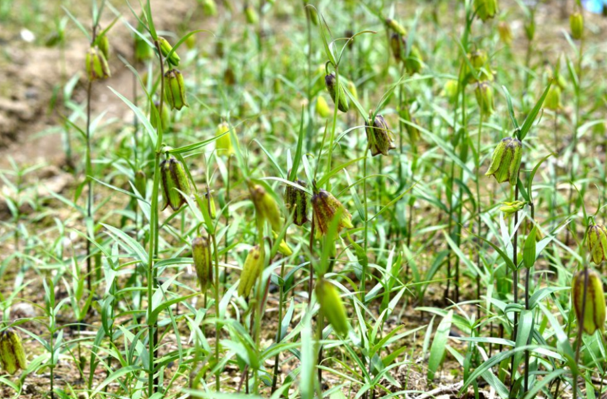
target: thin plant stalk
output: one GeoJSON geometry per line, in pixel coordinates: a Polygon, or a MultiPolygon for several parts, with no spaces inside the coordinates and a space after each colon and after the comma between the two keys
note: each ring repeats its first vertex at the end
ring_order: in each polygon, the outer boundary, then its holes
{"type": "MultiPolygon", "coordinates": [[[[159,207],[158,200],[160,184],[160,165],[161,149],[163,136],[162,123],[157,123],[157,140],[155,146],[155,151],[151,210],[150,215],[150,235],[148,255],[147,292],[148,307],[147,312],[147,322],[149,345],[148,396],[151,397],[156,391],[154,376],[154,368],[156,332],[157,327],[155,323],[151,323],[153,312],[153,292],[156,285],[156,271],[154,267],[155,254],[157,250],[157,246],[159,230],[158,217],[159,219],[159,207]]],[[[164,62],[159,42],[155,40],[155,45],[159,59],[160,71],[160,90],[158,114],[161,115],[164,104],[164,62]]]]}
{"type": "MultiPolygon", "coordinates": [[[[580,350],[583,342],[582,339],[584,323],[584,318],[586,306],[587,293],[588,285],[588,267],[584,267],[584,279],[583,296],[581,314],[581,320],[578,320],[578,325],[577,344],[575,356],[575,364],[578,365],[579,364],[580,350]]],[[[576,369],[573,374],[573,399],[577,399],[578,386],[578,382],[579,374],[576,369]]]]}
{"type": "MultiPolygon", "coordinates": [[[[219,273],[219,258],[215,232],[210,235],[212,240],[214,253],[214,283],[215,287],[214,291],[215,309],[216,316],[215,325],[215,361],[216,365],[219,363],[220,343],[220,329],[219,324],[220,316],[219,312],[220,296],[219,273]]],[[[220,378],[221,374],[221,370],[216,366],[216,372],[215,376],[216,388],[217,393],[221,392],[221,382],[220,378]]],[[[207,201],[210,208],[210,192],[209,195],[209,200],[207,201]]]]}
{"type": "MultiPolygon", "coordinates": [[[[518,279],[519,275],[517,267],[518,267],[518,224],[519,216],[517,210],[514,214],[514,229],[515,229],[512,243],[513,251],[512,256],[512,260],[515,268],[512,275],[513,293],[513,303],[518,304],[518,279]]],[[[518,315],[515,311],[513,318],[514,317],[512,332],[512,341],[516,343],[518,323],[518,315]]],[[[511,367],[511,388],[513,385],[515,380],[514,375],[516,370],[514,368],[515,358],[512,356],[511,367]]],[[[514,201],[518,200],[519,191],[518,186],[515,186],[514,201]]],[[[517,180],[518,182],[518,175],[517,180]]]]}

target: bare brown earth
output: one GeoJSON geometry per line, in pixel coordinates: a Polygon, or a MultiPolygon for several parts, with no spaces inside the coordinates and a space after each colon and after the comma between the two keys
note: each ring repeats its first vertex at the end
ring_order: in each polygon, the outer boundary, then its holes
{"type": "MultiPolygon", "coordinates": [[[[41,46],[27,43],[22,39],[19,30],[9,31],[0,29],[0,41],[3,45],[4,58],[0,57],[0,67],[3,77],[0,81],[0,169],[8,168],[10,157],[18,164],[27,165],[42,163],[60,168],[65,166],[65,154],[62,143],[62,134],[56,129],[49,129],[59,126],[66,112],[62,107],[62,89],[66,82],[77,74],[79,78],[72,98],[77,102],[84,103],[87,81],[84,69],[84,59],[89,42],[71,20],[68,24],[66,48],[41,46]],[[54,101],[58,105],[51,108],[51,102],[56,91],[60,97],[54,101]]],[[[93,91],[93,116],[105,111],[105,120],[115,119],[120,120],[131,118],[128,107],[110,91],[108,87],[116,88],[130,100],[133,96],[133,74],[119,57],[133,63],[132,32],[123,20],[136,27],[136,20],[124,2],[120,8],[121,20],[116,23],[108,35],[112,47],[110,61],[112,77],[95,85],[93,91]]],[[[156,20],[157,29],[174,31],[197,3],[193,0],[160,1],[152,0],[152,7],[156,20]]],[[[84,26],[90,26],[89,10],[84,3],[71,10],[84,26]]],[[[100,26],[108,26],[115,17],[107,8],[100,26]]],[[[133,2],[133,6],[138,12],[138,2],[133,2]]],[[[204,25],[209,22],[197,21],[204,25]]]]}

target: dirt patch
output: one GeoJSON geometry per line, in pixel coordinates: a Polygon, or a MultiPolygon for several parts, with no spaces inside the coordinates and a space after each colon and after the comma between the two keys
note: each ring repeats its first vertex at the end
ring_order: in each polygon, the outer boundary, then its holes
{"type": "MultiPolygon", "coordinates": [[[[0,168],[7,168],[9,155],[19,164],[34,164],[42,161],[54,165],[64,165],[65,155],[62,144],[63,137],[58,129],[47,130],[53,126],[61,125],[62,115],[67,111],[59,107],[50,108],[51,101],[61,105],[63,85],[74,76],[79,75],[73,98],[80,103],[84,103],[87,81],[84,69],[84,59],[89,42],[70,20],[68,27],[66,48],[50,48],[27,44],[18,32],[4,32],[0,38],[4,45],[5,58],[0,61],[5,79],[0,84],[0,168]]],[[[123,14],[108,35],[113,50],[110,59],[112,74],[110,79],[95,83],[93,91],[93,115],[106,111],[105,119],[116,118],[120,120],[129,117],[130,109],[107,88],[113,87],[132,100],[133,84],[132,73],[119,57],[131,62],[133,58],[132,33],[124,21],[136,27],[136,19],[125,5],[118,9],[123,14]]],[[[156,27],[160,30],[174,31],[192,9],[192,0],[178,0],[167,2],[151,0],[156,27]]],[[[77,10],[70,10],[80,19],[84,26],[88,26],[90,18],[88,9],[79,6],[77,10]]],[[[100,26],[107,26],[116,17],[107,9],[100,26]]]]}

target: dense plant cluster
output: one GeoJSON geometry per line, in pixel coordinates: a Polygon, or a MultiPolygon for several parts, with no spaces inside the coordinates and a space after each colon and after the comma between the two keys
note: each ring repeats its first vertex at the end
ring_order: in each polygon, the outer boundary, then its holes
{"type": "Polygon", "coordinates": [[[348,1],[190,0],[192,10],[175,31],[160,30],[153,0],[125,4],[123,13],[105,0],[92,1],[90,19],[75,16],[68,8],[58,44],[87,43],[81,74],[65,83],[72,88],[79,78],[85,99],[80,105],[65,94],[62,113],[67,162],[76,182],[69,190],[42,198],[23,195],[29,169],[18,165],[2,173],[11,217],[1,243],[12,252],[2,258],[2,321],[0,340],[1,383],[13,397],[23,397],[28,382],[48,372],[43,392],[50,398],[200,398],[223,397],[320,398],[432,397],[444,394],[514,398],[603,396],[607,357],[602,265],[607,257],[607,237],[602,207],[607,197],[604,130],[607,99],[601,61],[606,51],[592,32],[604,31],[599,22],[587,22],[579,1],[561,21],[550,1],[508,2],[489,0],[396,2],[381,0],[348,1]],[[95,106],[95,90],[104,84],[129,110],[128,118],[111,122],[95,106]],[[132,76],[133,93],[114,84],[117,64],[132,76]],[[35,316],[14,317],[15,306],[31,303],[35,316]],[[133,56],[115,53],[111,45],[128,41],[133,56]],[[65,26],[75,27],[73,38],[65,38],[65,26]],[[79,378],[55,378],[69,370],[79,378]]]}

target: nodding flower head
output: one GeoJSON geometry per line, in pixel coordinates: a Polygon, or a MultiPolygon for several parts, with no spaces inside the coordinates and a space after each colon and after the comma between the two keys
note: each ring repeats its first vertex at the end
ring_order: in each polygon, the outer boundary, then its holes
{"type": "Polygon", "coordinates": [[[509,137],[502,140],[495,149],[493,154],[491,163],[485,175],[493,175],[496,179],[498,183],[509,181],[512,186],[516,185],[522,157],[522,143],[516,138],[509,137]]]}

